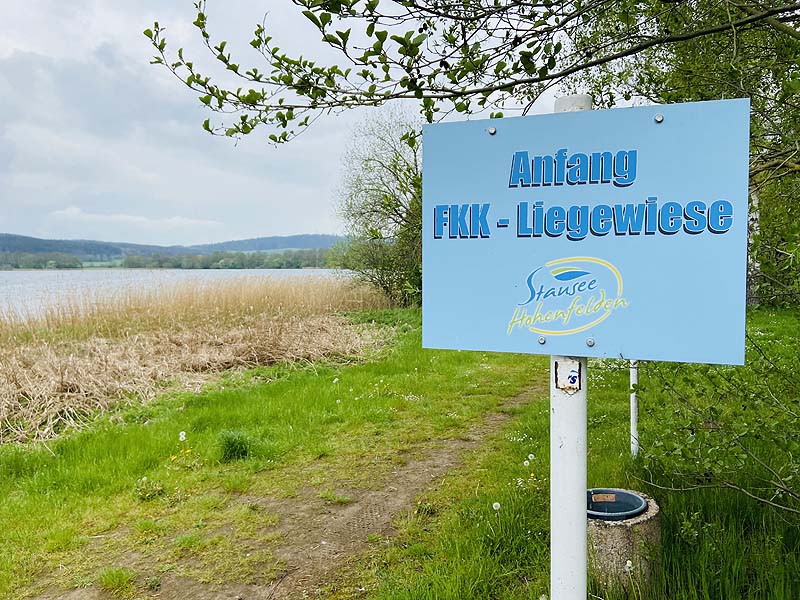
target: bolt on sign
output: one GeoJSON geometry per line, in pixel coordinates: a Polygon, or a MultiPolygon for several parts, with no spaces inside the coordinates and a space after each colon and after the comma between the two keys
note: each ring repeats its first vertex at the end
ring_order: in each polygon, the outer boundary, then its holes
{"type": "Polygon", "coordinates": [[[743,364],[748,205],[749,100],[741,99],[426,125],[423,136],[423,347],[730,364],[743,364]]]}

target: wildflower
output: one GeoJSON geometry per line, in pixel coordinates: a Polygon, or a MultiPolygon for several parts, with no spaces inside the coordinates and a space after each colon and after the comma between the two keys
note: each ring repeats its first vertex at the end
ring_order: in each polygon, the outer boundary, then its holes
{"type": "Polygon", "coordinates": [[[337,404],[341,404],[341,399],[337,399],[336,402],[337,404]]]}
{"type": "Polygon", "coordinates": [[[179,441],[182,442],[186,441],[186,433],[185,431],[181,431],[180,433],[179,431],[179,441]]]}
{"type": "Polygon", "coordinates": [[[530,465],[529,461],[527,460],[526,459],[523,463],[524,466],[527,467],[530,465]]]}
{"type": "Polygon", "coordinates": [[[333,379],[332,383],[335,384],[339,382],[339,378],[337,377],[333,379]]]}
{"type": "Polygon", "coordinates": [[[495,511],[499,511],[501,507],[501,506],[499,502],[494,502],[492,506],[495,511]]]}
{"type": "Polygon", "coordinates": [[[632,571],[633,567],[632,561],[631,560],[627,560],[625,566],[625,571],[628,572],[632,571]]]}

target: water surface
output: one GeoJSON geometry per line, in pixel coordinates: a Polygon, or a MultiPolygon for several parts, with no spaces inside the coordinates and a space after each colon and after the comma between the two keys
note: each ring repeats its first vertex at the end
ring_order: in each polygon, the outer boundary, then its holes
{"type": "Polygon", "coordinates": [[[323,269],[212,269],[205,270],[183,269],[71,269],[58,270],[0,271],[0,314],[17,314],[23,316],[35,316],[42,313],[46,307],[55,305],[70,298],[100,298],[112,296],[133,289],[148,289],[188,282],[203,285],[225,280],[245,278],[278,279],[318,276],[329,277],[335,276],[340,272],[323,269]]]}

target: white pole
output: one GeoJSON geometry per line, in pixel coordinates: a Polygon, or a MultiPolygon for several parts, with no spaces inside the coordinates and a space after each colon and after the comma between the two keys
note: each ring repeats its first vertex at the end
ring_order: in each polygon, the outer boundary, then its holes
{"type": "Polygon", "coordinates": [[[638,362],[634,360],[630,360],[630,386],[631,390],[630,397],[630,433],[631,453],[633,457],[638,456],[639,448],[638,417],[638,401],[635,388],[638,384],[638,362]]]}
{"type": "Polygon", "coordinates": [[[556,600],[585,600],[587,589],[587,507],[586,500],[587,478],[587,358],[551,356],[550,441],[550,463],[551,599],[556,600]],[[569,389],[570,374],[577,379],[575,388],[569,389]]]}
{"type": "MultiPolygon", "coordinates": [[[[587,477],[587,358],[581,357],[551,356],[550,375],[550,504],[551,554],[550,599],[555,600],[585,600],[587,596],[587,510],[586,499],[587,477]]],[[[574,95],[555,99],[555,112],[592,110],[592,98],[588,95],[574,95]]]]}

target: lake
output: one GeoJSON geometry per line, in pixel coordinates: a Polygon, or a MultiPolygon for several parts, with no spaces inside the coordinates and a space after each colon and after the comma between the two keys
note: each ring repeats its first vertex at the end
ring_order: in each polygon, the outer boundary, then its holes
{"type": "Polygon", "coordinates": [[[207,270],[175,269],[77,269],[63,270],[0,271],[0,315],[14,313],[27,316],[41,314],[44,308],[70,297],[86,297],[99,298],[111,296],[131,288],[149,288],[188,282],[203,285],[225,280],[247,278],[264,278],[281,279],[316,276],[333,277],[342,272],[324,269],[211,269],[207,270]]]}

